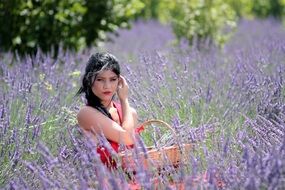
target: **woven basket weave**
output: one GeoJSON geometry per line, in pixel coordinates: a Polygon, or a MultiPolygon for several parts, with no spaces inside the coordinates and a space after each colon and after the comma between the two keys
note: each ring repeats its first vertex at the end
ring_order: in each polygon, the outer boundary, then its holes
{"type": "MultiPolygon", "coordinates": [[[[146,147],[146,152],[141,151],[137,154],[134,154],[134,152],[130,152],[133,150],[127,150],[118,154],[122,162],[122,166],[125,168],[134,168],[135,166],[136,165],[143,164],[144,167],[148,167],[153,166],[157,168],[162,168],[166,166],[167,165],[177,165],[181,162],[187,160],[187,158],[193,146],[192,144],[182,144],[178,145],[179,144],[175,145],[169,146],[158,148],[160,149],[153,147],[146,147]]],[[[174,129],[168,124],[165,122],[161,120],[153,119],[154,120],[149,120],[142,123],[142,126],[144,126],[144,130],[147,130],[147,127],[153,124],[157,123],[167,128],[172,132],[173,136],[177,141],[178,139],[174,129]]]]}

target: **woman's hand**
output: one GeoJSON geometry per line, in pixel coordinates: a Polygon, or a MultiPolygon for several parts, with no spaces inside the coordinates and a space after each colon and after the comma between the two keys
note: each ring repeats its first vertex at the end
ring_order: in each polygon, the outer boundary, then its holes
{"type": "Polygon", "coordinates": [[[128,97],[128,88],[129,88],[125,78],[124,77],[120,75],[118,86],[117,93],[120,100],[121,101],[123,101],[127,99],[128,97]]]}
{"type": "Polygon", "coordinates": [[[129,133],[131,137],[133,137],[134,129],[137,123],[137,115],[136,111],[132,108],[130,106],[128,100],[128,88],[129,88],[125,78],[122,76],[120,76],[118,85],[118,89],[117,93],[120,100],[123,115],[121,127],[124,129],[129,133]]]}

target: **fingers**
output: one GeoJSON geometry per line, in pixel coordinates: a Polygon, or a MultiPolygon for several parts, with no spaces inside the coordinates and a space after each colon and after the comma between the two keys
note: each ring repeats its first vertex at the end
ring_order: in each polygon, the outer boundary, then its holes
{"type": "Polygon", "coordinates": [[[123,87],[123,80],[121,76],[119,78],[118,87],[119,89],[123,87]]]}
{"type": "Polygon", "coordinates": [[[120,78],[119,77],[118,88],[118,89],[122,88],[122,83],[120,78]]]}
{"type": "Polygon", "coordinates": [[[126,79],[122,76],[120,75],[118,86],[117,92],[120,99],[121,100],[127,99],[128,97],[128,85],[126,79]]]}
{"type": "Polygon", "coordinates": [[[120,79],[119,86],[119,88],[121,84],[122,87],[121,88],[125,87],[127,84],[127,82],[125,78],[121,75],[120,74],[120,79]]]}

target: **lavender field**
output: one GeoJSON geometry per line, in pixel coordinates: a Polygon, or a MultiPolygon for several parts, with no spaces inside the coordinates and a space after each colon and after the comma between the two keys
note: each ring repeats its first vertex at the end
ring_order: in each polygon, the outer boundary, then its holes
{"type": "Polygon", "coordinates": [[[177,170],[170,166],[159,174],[154,168],[143,168],[138,163],[136,178],[142,189],[285,189],[285,183],[285,28],[279,23],[272,20],[263,21],[241,21],[230,41],[221,49],[208,44],[188,46],[187,42],[182,41],[177,43],[170,27],[161,25],[154,21],[134,23],[132,29],[118,31],[119,36],[111,35],[112,41],[95,48],[75,53],[71,51],[66,52],[60,51],[57,58],[39,52],[34,58],[13,57],[11,53],[0,53],[0,88],[0,188],[7,189],[126,189],[131,188],[128,176],[120,167],[115,171],[108,170],[100,161],[93,144],[84,138],[76,123],[76,113],[84,101],[75,95],[79,87],[81,74],[90,55],[97,51],[106,50],[117,56],[121,63],[122,73],[126,77],[130,87],[130,101],[132,106],[136,108],[141,121],[154,118],[164,120],[173,127],[179,137],[179,142],[174,139],[172,134],[167,135],[159,146],[166,146],[176,143],[194,143],[195,147],[177,170]]]}

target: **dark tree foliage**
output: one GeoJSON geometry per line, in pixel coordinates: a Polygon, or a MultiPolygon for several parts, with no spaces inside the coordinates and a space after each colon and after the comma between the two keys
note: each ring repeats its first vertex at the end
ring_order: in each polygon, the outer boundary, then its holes
{"type": "Polygon", "coordinates": [[[77,50],[83,47],[90,46],[104,37],[104,32],[112,32],[123,25],[126,26],[128,22],[142,7],[139,0],[133,1],[129,3],[125,0],[121,1],[115,0],[98,0],[94,1],[82,0],[28,0],[24,1],[18,0],[0,0],[0,45],[1,51],[16,51],[21,54],[27,53],[31,54],[35,53],[39,47],[44,52],[48,52],[52,50],[56,53],[61,45],[65,49],[70,49],[77,50]]]}
{"type": "Polygon", "coordinates": [[[253,5],[252,12],[258,17],[265,18],[270,16],[275,18],[276,19],[281,19],[284,15],[285,11],[285,7],[284,2],[283,2],[279,0],[271,0],[263,1],[259,0],[255,0],[253,1],[253,5]]]}

